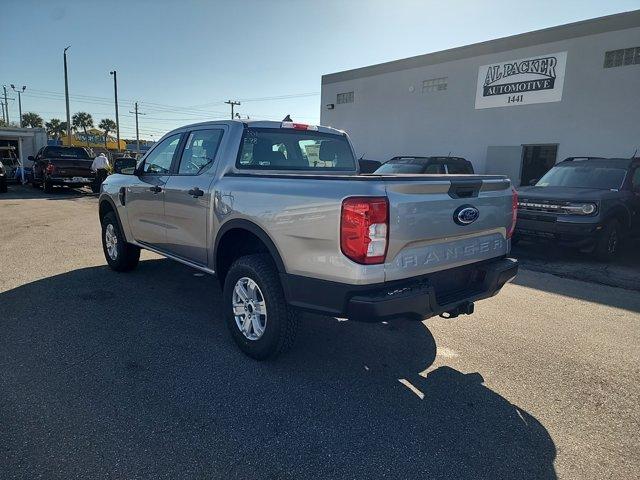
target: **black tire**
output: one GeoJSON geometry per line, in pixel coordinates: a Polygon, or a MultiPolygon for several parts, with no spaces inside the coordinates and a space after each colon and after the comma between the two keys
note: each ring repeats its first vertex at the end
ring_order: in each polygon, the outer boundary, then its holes
{"type": "Polygon", "coordinates": [[[277,270],[270,256],[265,254],[257,254],[241,257],[233,263],[226,276],[223,289],[223,306],[225,319],[231,335],[238,346],[245,354],[257,360],[273,359],[290,349],[294,342],[297,331],[298,321],[298,312],[286,303],[283,291],[277,270]],[[238,281],[244,277],[250,279],[258,285],[259,293],[263,298],[267,314],[265,319],[264,332],[260,337],[254,340],[248,338],[241,330],[236,321],[233,309],[233,300],[234,290],[238,281]]]}
{"type": "Polygon", "coordinates": [[[45,193],[52,193],[53,191],[53,185],[49,182],[45,179],[43,179],[43,189],[45,193]]]}
{"type": "Polygon", "coordinates": [[[0,193],[7,193],[8,189],[6,179],[2,179],[1,181],[0,179],[0,193]]]}
{"type": "Polygon", "coordinates": [[[138,264],[140,255],[140,248],[136,246],[126,242],[119,226],[115,213],[109,212],[103,217],[101,222],[102,226],[102,242],[104,255],[107,262],[111,269],[120,272],[132,271],[138,264]],[[110,255],[107,244],[107,231],[116,238],[115,247],[115,254],[110,255]]]}
{"type": "Polygon", "coordinates": [[[90,186],[92,193],[98,193],[100,192],[101,184],[96,184],[96,182],[92,182],[90,186]]]}
{"type": "Polygon", "coordinates": [[[594,252],[596,258],[602,261],[612,261],[617,255],[620,247],[621,231],[619,222],[614,219],[606,223],[597,240],[594,252]]]}

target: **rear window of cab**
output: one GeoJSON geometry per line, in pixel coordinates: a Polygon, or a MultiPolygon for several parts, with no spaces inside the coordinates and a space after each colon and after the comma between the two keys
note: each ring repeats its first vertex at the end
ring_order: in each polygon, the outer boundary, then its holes
{"type": "Polygon", "coordinates": [[[331,134],[310,130],[305,130],[269,128],[245,128],[236,165],[240,169],[317,171],[356,171],[356,164],[354,156],[347,138],[343,135],[331,134]]]}

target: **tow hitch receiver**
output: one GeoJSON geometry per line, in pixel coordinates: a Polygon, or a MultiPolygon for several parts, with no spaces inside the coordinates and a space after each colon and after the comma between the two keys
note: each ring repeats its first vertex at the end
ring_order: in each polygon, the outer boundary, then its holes
{"type": "Polygon", "coordinates": [[[439,315],[442,318],[448,319],[457,317],[460,315],[470,315],[474,313],[474,302],[467,302],[457,306],[455,309],[445,312],[439,315]]]}

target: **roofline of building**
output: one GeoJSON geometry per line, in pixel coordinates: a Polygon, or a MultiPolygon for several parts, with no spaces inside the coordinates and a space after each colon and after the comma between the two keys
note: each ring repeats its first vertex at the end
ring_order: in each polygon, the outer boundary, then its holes
{"type": "Polygon", "coordinates": [[[579,37],[638,27],[640,27],[640,9],[543,29],[436,52],[335,73],[323,75],[321,80],[323,85],[388,73],[416,68],[479,56],[491,54],[579,37]]]}

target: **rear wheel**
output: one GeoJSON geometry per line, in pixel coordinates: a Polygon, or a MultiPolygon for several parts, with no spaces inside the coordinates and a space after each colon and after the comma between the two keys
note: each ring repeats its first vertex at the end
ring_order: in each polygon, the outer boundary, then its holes
{"type": "Polygon", "coordinates": [[[272,359],[290,349],[294,342],[297,330],[298,314],[286,302],[276,267],[270,257],[264,254],[243,256],[234,262],[226,276],[223,291],[223,305],[226,323],[235,342],[246,355],[258,360],[272,359]]]}
{"type": "Polygon", "coordinates": [[[133,270],[139,262],[140,248],[134,245],[127,243],[120,229],[115,213],[109,212],[102,218],[102,237],[103,249],[106,261],[111,268],[116,271],[123,272],[133,270]]]}
{"type": "Polygon", "coordinates": [[[52,193],[53,191],[53,186],[45,177],[43,180],[43,189],[45,193],[52,193]]]}
{"type": "Polygon", "coordinates": [[[2,177],[4,178],[0,179],[0,193],[7,193],[8,190],[6,178],[2,177]]]}
{"type": "Polygon", "coordinates": [[[610,261],[616,257],[619,250],[621,233],[620,229],[620,225],[618,221],[614,219],[606,223],[597,240],[594,253],[597,258],[602,261],[610,261]]]}

